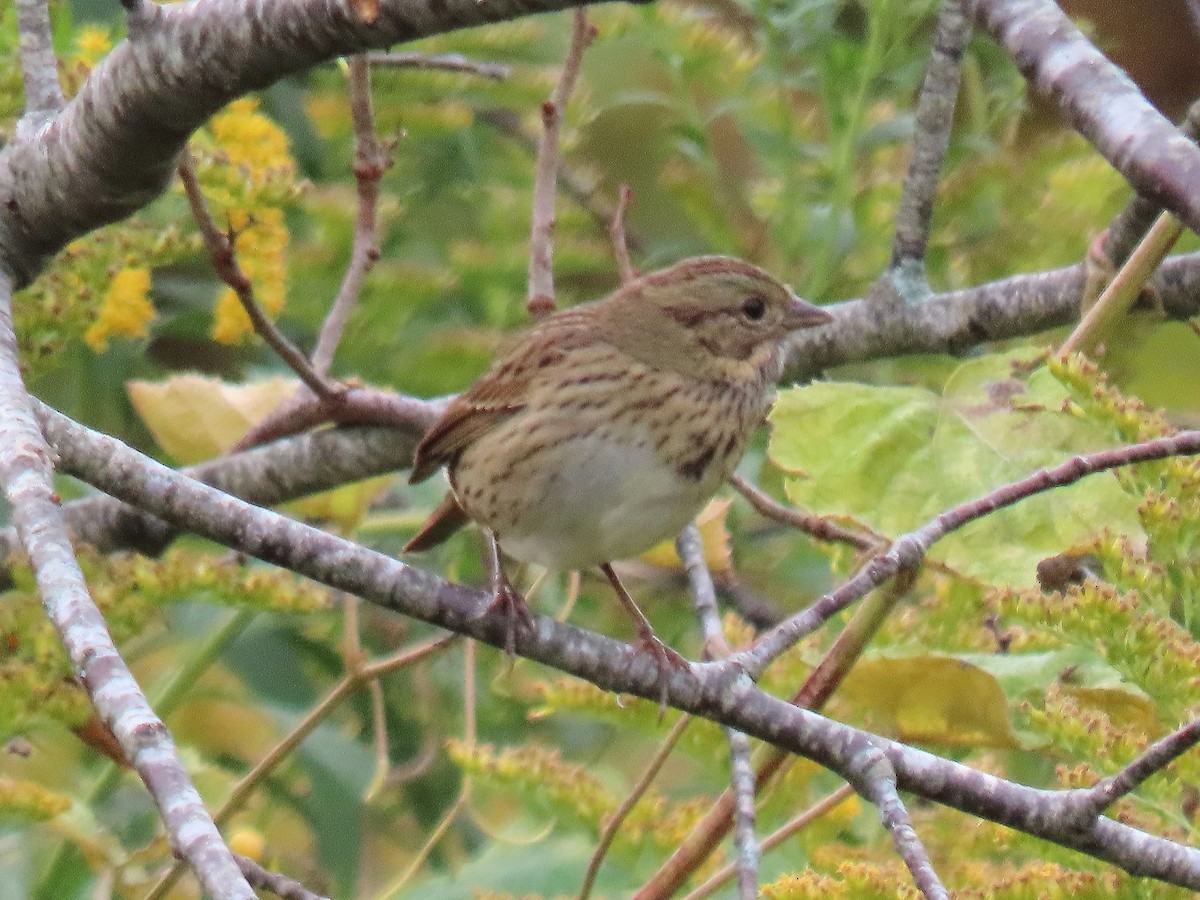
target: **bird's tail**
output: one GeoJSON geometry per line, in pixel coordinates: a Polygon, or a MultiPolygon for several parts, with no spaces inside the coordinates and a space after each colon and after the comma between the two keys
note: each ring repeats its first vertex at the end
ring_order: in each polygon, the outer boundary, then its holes
{"type": "Polygon", "coordinates": [[[420,530],[403,548],[403,552],[423,552],[441,544],[471,520],[459,504],[452,492],[447,492],[445,497],[429,516],[420,530]]]}

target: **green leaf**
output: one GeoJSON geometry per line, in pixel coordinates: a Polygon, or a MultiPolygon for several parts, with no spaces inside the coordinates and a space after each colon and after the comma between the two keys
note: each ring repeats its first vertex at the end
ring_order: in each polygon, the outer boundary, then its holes
{"type": "MultiPolygon", "coordinates": [[[[951,374],[941,396],[925,388],[872,386],[846,383],[819,383],[782,392],[771,414],[773,430],[768,453],[774,464],[791,476],[784,480],[790,500],[817,513],[851,516],[894,538],[948,509],[1081,452],[1112,445],[1108,430],[1062,410],[1066,392],[1042,368],[1024,376],[1019,355],[993,355],[966,362],[951,374]]],[[[1037,563],[1107,529],[1144,540],[1135,502],[1110,474],[1099,474],[1071,486],[1041,494],[957,530],[934,546],[931,556],[986,584],[1033,585],[1037,563]]]]}

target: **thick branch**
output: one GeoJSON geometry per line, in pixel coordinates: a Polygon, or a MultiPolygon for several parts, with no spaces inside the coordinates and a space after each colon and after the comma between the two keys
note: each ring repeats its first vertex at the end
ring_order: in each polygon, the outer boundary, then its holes
{"type": "MultiPolygon", "coordinates": [[[[1133,873],[1200,890],[1200,850],[1144,833],[1103,817],[1083,817],[1072,792],[1036,791],[838,723],[763,693],[735,666],[724,663],[703,664],[672,672],[666,680],[654,659],[632,646],[537,615],[531,628],[517,631],[514,650],[520,655],[584,679],[606,690],[655,699],[665,696],[669,704],[785,748],[851,778],[856,755],[875,746],[884,753],[895,772],[898,788],[1107,860],[1133,873]]],[[[456,585],[348,541],[232,498],[168,469],[108,437],[94,433],[39,403],[35,409],[48,439],[60,455],[64,470],[206,537],[415,618],[504,648],[510,629],[504,611],[491,608],[489,593],[456,585]]]]}
{"type": "Polygon", "coordinates": [[[17,288],[29,283],[42,269],[47,259],[72,239],[102,225],[123,219],[165,191],[188,136],[231,99],[333,58],[457,29],[580,5],[577,0],[380,0],[378,16],[368,23],[359,18],[352,4],[326,0],[290,0],[286,3],[264,3],[253,0],[198,0],[185,4],[146,4],[131,22],[130,37],[99,63],[75,98],[42,129],[20,133],[0,154],[0,270],[9,272],[17,288]]]}
{"type": "MultiPolygon", "coordinates": [[[[1078,321],[1080,297],[1085,278],[1083,267],[1078,266],[1019,276],[976,287],[934,295],[919,304],[868,304],[861,301],[849,301],[825,307],[836,319],[829,325],[797,332],[792,336],[788,356],[790,378],[805,379],[836,365],[921,353],[961,353],[988,342],[1032,335],[1078,321]]],[[[1150,283],[1169,319],[1186,319],[1200,312],[1200,254],[1191,253],[1168,258],[1150,283]]]]}
{"type": "MultiPolygon", "coordinates": [[[[270,506],[343,484],[391,472],[410,465],[414,447],[425,427],[415,426],[409,431],[382,427],[342,428],[315,432],[190,467],[184,471],[190,476],[261,506],[270,506]]],[[[106,552],[121,549],[134,549],[150,556],[162,552],[179,533],[171,524],[111,498],[95,497],[69,503],[64,508],[67,525],[73,536],[106,552]]],[[[16,536],[11,528],[0,531],[0,550],[6,558],[16,547],[16,536]]],[[[11,584],[6,569],[0,575],[0,586],[11,584]]]]}
{"type": "Polygon", "coordinates": [[[1103,55],[1052,0],[978,0],[977,19],[1008,52],[1027,79],[1056,102],[1064,119],[1084,136],[1125,177],[1139,194],[1172,211],[1194,231],[1200,231],[1200,149],[1149,103],[1126,74],[1103,55]]]}
{"type": "MultiPolygon", "coordinates": [[[[1100,239],[1100,247],[1104,255],[1113,266],[1122,265],[1149,230],[1161,212],[1161,206],[1141,196],[1135,196],[1116,217],[1100,239]]],[[[1194,143],[1200,136],[1200,100],[1190,106],[1185,117],[1178,126],[1181,133],[1194,143]]]]}

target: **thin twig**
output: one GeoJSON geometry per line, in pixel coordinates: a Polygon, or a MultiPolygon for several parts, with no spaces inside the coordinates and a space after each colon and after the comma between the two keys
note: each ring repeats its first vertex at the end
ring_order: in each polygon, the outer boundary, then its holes
{"type": "MultiPolygon", "coordinates": [[[[332,711],[348,695],[364,682],[413,664],[457,642],[460,636],[452,634],[433,638],[346,674],[318,704],[245,775],[236,784],[213,818],[218,826],[225,824],[244,804],[259,784],[275,770],[332,711]]],[[[183,869],[177,860],[143,900],[162,900],[174,885],[183,869]]]]}
{"type": "Polygon", "coordinates": [[[270,892],[283,900],[329,900],[323,896],[309,890],[301,883],[285,876],[268,870],[252,859],[235,853],[234,857],[243,874],[253,887],[270,892]]]}
{"type": "Polygon", "coordinates": [[[637,272],[632,264],[627,243],[625,224],[628,209],[632,200],[632,192],[627,185],[622,184],[619,189],[619,196],[617,208],[613,216],[609,231],[614,253],[622,283],[627,283],[637,278],[637,272]]]}
{"type": "Polygon", "coordinates": [[[849,544],[860,551],[867,551],[879,546],[879,539],[847,529],[826,517],[803,513],[779,503],[759,488],[740,475],[734,474],[729,480],[732,486],[763,516],[799,530],[819,540],[849,544]]]}
{"type": "Polygon", "coordinates": [[[592,31],[585,8],[577,8],[573,14],[573,26],[571,40],[558,81],[549,98],[541,107],[543,129],[536,160],[528,273],[528,289],[527,308],[532,318],[540,318],[552,312],[556,305],[552,265],[556,186],[560,151],[559,144],[562,119],[566,104],[577,79],[584,51],[592,38],[592,31]]]}
{"type": "MultiPolygon", "coordinates": [[[[376,677],[365,681],[372,705],[372,729],[375,759],[375,771],[363,794],[363,802],[370,802],[386,782],[389,771],[388,738],[386,712],[381,684],[376,677]]],[[[366,656],[361,644],[359,629],[359,608],[362,600],[354,595],[342,593],[340,599],[343,612],[343,631],[342,650],[346,673],[359,674],[366,664],[366,656]]]]}
{"type": "Polygon", "coordinates": [[[642,774],[629,793],[607,821],[589,863],[577,900],[586,900],[590,895],[600,868],[607,853],[621,826],[657,776],[690,722],[692,718],[685,714],[676,721],[642,774]]]}
{"type": "MultiPolygon", "coordinates": [[[[852,785],[844,784],[835,791],[798,815],[762,840],[761,849],[764,854],[805,828],[812,822],[830,812],[856,792],[852,785]]],[[[703,900],[713,894],[733,876],[736,868],[734,864],[729,864],[722,867],[694,890],[685,896],[682,900],[703,900]]]]}
{"type": "MultiPolygon", "coordinates": [[[[465,774],[459,792],[403,873],[378,895],[381,900],[395,897],[423,866],[428,857],[456,819],[461,811],[467,808],[472,794],[472,778],[465,774]]],[[[477,699],[476,658],[476,641],[467,640],[464,645],[464,683],[463,692],[464,714],[464,749],[469,753],[475,749],[477,739],[476,703],[477,699]]]]}
{"type": "Polygon", "coordinates": [[[1104,334],[1107,325],[1114,322],[1130,310],[1183,232],[1183,224],[1171,213],[1162,213],[1147,234],[1059,349],[1060,355],[1088,349],[1104,334]]]}
{"type": "MultiPolygon", "coordinates": [[[[758,895],[758,875],[761,853],[755,830],[755,779],[748,736],[724,726],[730,749],[731,773],[731,789],[734,801],[734,837],[737,850],[737,879],[740,900],[754,900],[758,895]]],[[[725,638],[716,601],[715,587],[704,556],[702,539],[696,526],[689,523],[676,540],[676,549],[685,569],[694,606],[704,631],[706,653],[717,659],[727,659],[732,652],[725,638]]]]}
{"type": "Polygon", "coordinates": [[[343,395],[331,401],[323,400],[304,391],[284,402],[262,421],[253,426],[228,452],[235,453],[281,438],[299,434],[327,422],[333,421],[340,425],[381,425],[423,433],[437,421],[449,401],[426,401],[370,387],[348,387],[343,395]]]}
{"type": "Polygon", "coordinates": [[[961,75],[962,57],[971,33],[974,0],[943,0],[935,31],[928,65],[917,107],[913,147],[897,214],[889,272],[884,275],[903,298],[923,297],[928,292],[924,264],[938,183],[952,128],[961,75]]]}
{"type": "Polygon", "coordinates": [[[382,686],[378,679],[371,679],[366,685],[372,705],[372,726],[375,762],[375,770],[372,778],[363,792],[363,802],[369,802],[374,799],[382,788],[389,783],[390,770],[389,741],[385,701],[382,686]]]}
{"type": "MultiPolygon", "coordinates": [[[[860,605],[847,625],[789,702],[801,708],[820,711],[857,660],[896,603],[904,596],[912,582],[898,579],[887,590],[873,593],[860,605]]],[[[637,894],[639,900],[672,896],[711,855],[734,825],[735,795],[728,788],[719,796],[710,809],[666,861],[637,894]]],[[[759,762],[755,776],[754,793],[760,796],[789,770],[796,757],[775,747],[767,747],[759,762]]]]}
{"type": "Polygon", "coordinates": [[[1156,742],[1118,773],[1103,780],[1087,791],[1093,798],[1095,816],[1101,814],[1119,799],[1131,793],[1145,781],[1200,742],[1200,720],[1195,720],[1156,742]]]}
{"type": "Polygon", "coordinates": [[[493,80],[500,81],[507,79],[511,73],[511,67],[496,63],[474,61],[458,54],[446,54],[432,55],[410,52],[394,52],[392,53],[373,53],[366,56],[371,66],[383,68],[407,68],[443,71],[475,75],[493,80]]]}
{"type": "Polygon", "coordinates": [[[951,532],[973,521],[1039,493],[1074,483],[1089,475],[1135,463],[1200,452],[1200,432],[1189,431],[1150,441],[1078,456],[1052,467],[1041,469],[1023,479],[1003,485],[983,496],[955,507],[894,541],[887,551],[874,557],[850,579],[760,638],[750,649],[736,654],[734,658],[751,677],[757,677],[772,661],[802,638],[816,630],[824,621],[903,569],[915,569],[924,558],[932,544],[951,532]]]}
{"type": "Polygon", "coordinates": [[[577,571],[571,571],[568,575],[567,589],[563,604],[555,617],[557,621],[563,622],[567,621],[579,597],[581,585],[581,574],[577,571]]]}
{"type": "Polygon", "coordinates": [[[324,376],[328,373],[337,347],[366,277],[381,256],[377,241],[377,216],[380,179],[390,164],[390,147],[379,141],[376,135],[371,99],[370,70],[367,57],[360,54],[349,59],[348,95],[354,134],[354,172],[357,188],[357,212],[353,235],[351,258],[338,291],[319,333],[312,357],[312,367],[324,376]]]}
{"type": "MultiPolygon", "coordinates": [[[[559,184],[564,194],[590,215],[597,225],[603,228],[609,227],[616,208],[615,204],[610,204],[594,185],[585,182],[560,159],[558,175],[559,184]]],[[[522,126],[519,116],[513,110],[498,108],[486,108],[476,111],[476,119],[532,154],[537,154],[538,138],[532,135],[522,126]]],[[[645,241],[638,232],[626,227],[626,242],[631,250],[638,252],[644,249],[645,241]]]]}
{"type": "Polygon", "coordinates": [[[873,748],[864,753],[860,766],[861,778],[855,789],[878,808],[882,822],[892,836],[893,843],[910,872],[918,888],[928,900],[949,900],[949,894],[939,877],[900,797],[895,772],[883,751],[873,748]]]}
{"type": "Polygon", "coordinates": [[[178,170],[189,204],[218,277],[232,289],[251,321],[255,331],[316,395],[326,400],[332,400],[344,392],[341,387],[329,381],[313,369],[308,360],[272,323],[256,302],[251,281],[237,262],[233,239],[218,228],[202,192],[190,155],[185,152],[178,166],[178,170]]]}

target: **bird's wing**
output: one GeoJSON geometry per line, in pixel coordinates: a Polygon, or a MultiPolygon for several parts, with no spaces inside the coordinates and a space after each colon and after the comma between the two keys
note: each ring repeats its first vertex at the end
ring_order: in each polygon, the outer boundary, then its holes
{"type": "Polygon", "coordinates": [[[507,399],[497,396],[492,398],[482,397],[473,388],[454,400],[440,419],[424,437],[415,452],[414,462],[409,483],[417,483],[428,478],[442,466],[450,463],[469,445],[492,428],[524,408],[524,403],[514,398],[507,399]]]}
{"type": "Polygon", "coordinates": [[[453,400],[442,417],[424,437],[416,450],[410,483],[417,483],[430,477],[440,466],[452,464],[456,457],[483,434],[525,409],[533,392],[553,383],[554,373],[574,350],[595,342],[584,304],[547,319],[532,330],[519,335],[503,350],[490,369],[466,391],[453,400]]]}

